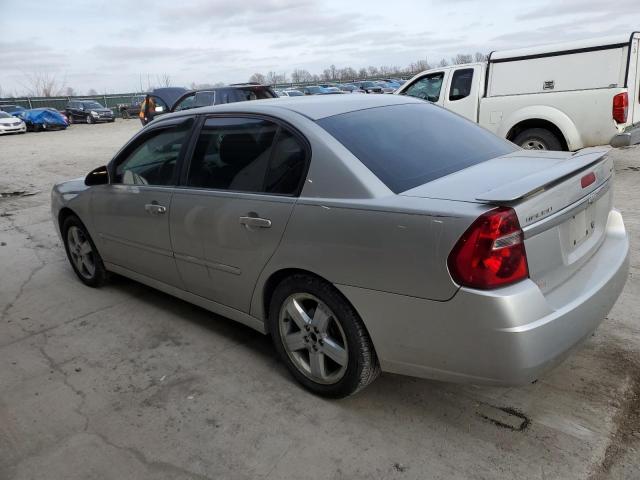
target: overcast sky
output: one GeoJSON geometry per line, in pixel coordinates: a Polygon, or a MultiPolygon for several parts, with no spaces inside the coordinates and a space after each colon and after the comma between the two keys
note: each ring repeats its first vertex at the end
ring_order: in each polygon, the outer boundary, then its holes
{"type": "Polygon", "coordinates": [[[170,74],[173,85],[188,86],[191,82],[206,83],[247,81],[251,73],[273,71],[290,73],[296,67],[319,73],[330,64],[356,68],[385,65],[405,66],[425,57],[434,62],[457,53],[474,53],[640,30],[640,0],[481,0],[315,0],[182,0],[178,1],[128,0],[91,1],[75,0],[0,0],[0,87],[4,93],[22,94],[27,90],[26,77],[44,71],[84,95],[88,89],[111,93],[136,91],[161,74],[170,74]]]}

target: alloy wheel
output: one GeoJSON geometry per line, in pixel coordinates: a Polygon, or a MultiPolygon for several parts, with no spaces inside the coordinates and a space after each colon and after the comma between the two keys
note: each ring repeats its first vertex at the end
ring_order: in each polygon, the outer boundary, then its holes
{"type": "Polygon", "coordinates": [[[289,296],[283,303],[280,311],[278,323],[279,331],[285,351],[296,368],[309,379],[320,384],[333,384],[339,381],[345,374],[348,364],[348,347],[345,333],[338,318],[332,312],[327,305],[311,294],[305,293],[297,293],[289,296]]]}
{"type": "Polygon", "coordinates": [[[542,142],[540,140],[534,139],[530,139],[526,141],[521,145],[523,149],[530,150],[546,150],[548,149],[546,145],[542,142]]]}
{"type": "Polygon", "coordinates": [[[94,252],[90,242],[83,230],[75,226],[70,226],[67,232],[67,243],[70,256],[79,274],[86,279],[92,279],[95,274],[96,269],[94,252]]]}

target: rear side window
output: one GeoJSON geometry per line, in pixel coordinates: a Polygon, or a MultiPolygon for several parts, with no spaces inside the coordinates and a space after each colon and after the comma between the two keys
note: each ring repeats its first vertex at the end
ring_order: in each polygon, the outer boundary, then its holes
{"type": "Polygon", "coordinates": [[[189,169],[187,185],[192,187],[258,193],[266,193],[292,195],[297,193],[306,168],[306,153],[299,140],[292,134],[275,123],[266,120],[251,118],[225,118],[209,118],[201,130],[189,169]]]}
{"type": "Polygon", "coordinates": [[[495,157],[507,154],[518,149],[514,145],[498,137],[477,125],[444,109],[425,103],[418,103],[380,107],[351,112],[322,119],[317,122],[341,143],[395,193],[399,193],[495,157]]]}
{"type": "Polygon", "coordinates": [[[452,101],[460,100],[469,96],[471,91],[474,69],[458,69],[453,73],[449,95],[449,100],[452,101]]]}

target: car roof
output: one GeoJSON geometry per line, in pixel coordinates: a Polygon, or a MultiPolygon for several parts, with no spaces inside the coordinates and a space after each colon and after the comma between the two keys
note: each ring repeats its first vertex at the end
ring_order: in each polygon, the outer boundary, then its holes
{"type": "Polygon", "coordinates": [[[264,114],[275,113],[274,110],[283,109],[295,112],[314,120],[355,111],[385,106],[405,104],[424,104],[429,102],[412,97],[401,95],[372,95],[337,95],[307,96],[303,98],[291,99],[287,97],[240,102],[191,109],[163,116],[163,119],[172,117],[196,114],[221,113],[249,113],[264,114]]]}

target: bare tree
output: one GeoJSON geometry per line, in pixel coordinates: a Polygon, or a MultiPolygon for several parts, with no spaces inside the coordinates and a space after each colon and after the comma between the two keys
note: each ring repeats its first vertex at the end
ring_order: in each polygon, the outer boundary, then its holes
{"type": "Polygon", "coordinates": [[[156,76],[156,83],[157,83],[159,87],[170,87],[172,82],[171,81],[171,77],[168,73],[164,73],[156,76]]]}
{"type": "Polygon", "coordinates": [[[440,67],[445,67],[449,65],[449,62],[444,58],[442,58],[438,64],[437,66],[440,67]]]}
{"type": "Polygon", "coordinates": [[[65,89],[65,96],[69,97],[74,96],[76,96],[76,94],[75,90],[71,87],[70,86],[65,89]]]}
{"type": "Polygon", "coordinates": [[[332,64],[329,68],[330,76],[331,80],[335,80],[337,77],[337,70],[336,66],[332,64]]]}
{"type": "Polygon", "coordinates": [[[431,66],[428,61],[427,58],[423,58],[425,59],[418,60],[414,63],[410,64],[408,69],[409,73],[413,73],[422,71],[427,70],[431,68],[431,66]]]}
{"type": "Polygon", "coordinates": [[[36,73],[26,75],[27,95],[41,97],[47,97],[58,96],[62,94],[64,87],[64,81],[59,81],[55,75],[44,72],[34,72],[36,73]]]}
{"type": "Polygon", "coordinates": [[[254,73],[254,74],[250,76],[249,81],[250,82],[254,83],[265,84],[266,82],[266,76],[261,73],[254,73]]]}
{"type": "Polygon", "coordinates": [[[295,83],[299,83],[308,82],[312,81],[312,76],[307,70],[303,69],[295,69],[291,74],[291,81],[295,83]]]}
{"type": "Polygon", "coordinates": [[[358,76],[361,78],[366,78],[368,77],[368,73],[366,68],[360,68],[358,72],[358,76]]]}
{"type": "Polygon", "coordinates": [[[368,74],[368,75],[373,77],[379,75],[377,67],[373,66],[369,66],[367,70],[368,74]]]}
{"type": "Polygon", "coordinates": [[[481,52],[476,52],[475,55],[475,61],[478,62],[483,62],[487,60],[487,55],[481,52]]]}
{"type": "Polygon", "coordinates": [[[92,88],[88,90],[87,95],[90,96],[97,96],[98,94],[98,92],[94,89],[92,88]]]}
{"type": "Polygon", "coordinates": [[[456,56],[451,59],[451,63],[455,65],[460,64],[464,64],[473,62],[473,56],[469,54],[457,54],[456,56]]]}

